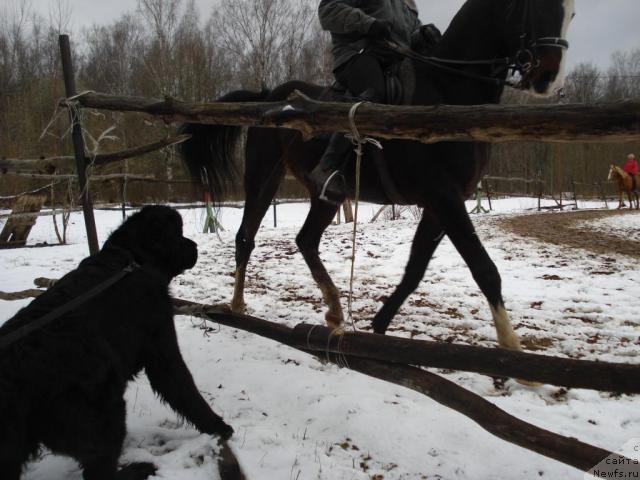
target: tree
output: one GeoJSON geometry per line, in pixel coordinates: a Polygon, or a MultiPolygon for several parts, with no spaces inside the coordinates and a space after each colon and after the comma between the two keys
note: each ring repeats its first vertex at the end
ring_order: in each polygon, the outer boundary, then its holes
{"type": "Polygon", "coordinates": [[[595,65],[588,63],[580,63],[569,74],[566,79],[564,88],[565,100],[569,103],[579,103],[592,104],[602,99],[604,94],[604,87],[602,75],[600,71],[595,65]]]}
{"type": "Polygon", "coordinates": [[[297,74],[300,69],[300,53],[308,38],[315,15],[311,0],[223,0],[211,19],[212,28],[217,34],[220,46],[232,54],[235,60],[234,69],[243,87],[256,89],[279,84],[297,74]]]}
{"type": "Polygon", "coordinates": [[[611,66],[608,72],[608,81],[606,87],[606,98],[611,101],[625,99],[636,98],[640,98],[640,48],[627,52],[623,52],[619,51],[614,53],[611,58],[611,66]]]}

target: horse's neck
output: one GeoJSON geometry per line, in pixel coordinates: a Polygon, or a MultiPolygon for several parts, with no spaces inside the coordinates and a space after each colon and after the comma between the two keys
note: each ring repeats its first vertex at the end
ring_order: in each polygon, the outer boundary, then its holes
{"type": "Polygon", "coordinates": [[[627,172],[621,168],[616,166],[614,170],[616,179],[620,188],[622,189],[626,189],[625,181],[630,180],[631,179],[631,175],[627,172]]]}
{"type": "MultiPolygon", "coordinates": [[[[497,36],[498,30],[494,24],[496,7],[495,0],[468,0],[455,16],[434,53],[435,57],[460,60],[483,60],[497,58],[503,58],[507,56],[506,48],[502,48],[497,36]]],[[[414,66],[416,71],[416,91],[413,103],[420,104],[442,103],[471,105],[475,104],[498,103],[502,94],[503,87],[453,74],[416,62],[414,66]],[[421,84],[429,87],[421,88],[421,84]]],[[[476,66],[456,67],[475,74],[488,77],[492,75],[492,65],[477,65],[476,66]]],[[[506,70],[496,78],[506,78],[506,70]]]]}

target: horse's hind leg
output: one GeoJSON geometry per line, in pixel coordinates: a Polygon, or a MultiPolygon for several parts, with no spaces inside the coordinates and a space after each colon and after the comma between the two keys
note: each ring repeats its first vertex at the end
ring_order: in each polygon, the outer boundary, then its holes
{"type": "Polygon", "coordinates": [[[322,293],[324,300],[328,306],[328,310],[324,317],[329,327],[339,327],[342,323],[344,318],[341,306],[339,293],[322,262],[319,256],[319,247],[321,236],[336,214],[338,207],[321,201],[316,198],[312,198],[310,210],[303,226],[296,238],[296,243],[322,293]]]}
{"type": "Polygon", "coordinates": [[[246,306],[244,299],[244,294],[246,270],[251,254],[255,246],[255,236],[283,178],[285,169],[277,133],[272,130],[264,130],[250,129],[247,139],[244,183],[245,193],[245,204],[242,221],[236,236],[236,245],[235,256],[236,266],[234,292],[231,304],[232,311],[238,313],[244,313],[246,306]]]}
{"type": "Polygon", "coordinates": [[[402,280],[380,310],[373,319],[372,326],[375,333],[384,334],[393,318],[408,296],[417,288],[438,245],[443,236],[443,227],[430,210],[424,208],[422,217],[415,234],[412,244],[410,256],[402,280]]]}
{"type": "Polygon", "coordinates": [[[444,227],[445,232],[468,266],[474,279],[489,302],[500,347],[521,351],[520,340],[514,331],[505,308],[501,290],[501,278],[497,268],[484,248],[469,217],[461,194],[454,190],[449,191],[440,191],[441,195],[434,204],[437,215],[444,227]]]}

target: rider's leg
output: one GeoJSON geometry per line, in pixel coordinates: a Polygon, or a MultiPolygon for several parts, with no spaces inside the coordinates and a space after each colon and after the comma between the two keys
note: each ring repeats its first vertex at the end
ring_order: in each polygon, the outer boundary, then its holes
{"type": "MultiPolygon", "coordinates": [[[[346,190],[345,181],[342,170],[352,148],[351,143],[342,133],[334,133],[331,137],[329,144],[319,163],[311,172],[309,177],[320,193],[320,199],[338,205],[342,203],[346,197],[346,190]]],[[[378,59],[372,53],[364,53],[357,56],[344,66],[338,69],[335,73],[337,79],[347,87],[350,93],[365,100],[380,103],[384,102],[385,90],[384,71],[378,59]]]]}

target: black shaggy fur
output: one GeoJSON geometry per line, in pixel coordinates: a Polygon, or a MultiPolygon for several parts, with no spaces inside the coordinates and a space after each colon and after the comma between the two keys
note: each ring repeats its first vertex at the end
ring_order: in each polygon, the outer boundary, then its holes
{"type": "Polygon", "coordinates": [[[111,235],[100,252],[82,261],[77,269],[64,276],[54,287],[20,311],[0,328],[0,337],[46,314],[121,271],[134,260],[141,266],[102,293],[46,326],[24,337],[0,352],[0,479],[19,480],[24,464],[44,445],[54,452],[75,458],[82,465],[84,480],[140,479],[155,472],[152,464],[133,464],[118,470],[118,461],[126,431],[124,394],[127,383],[144,368],[154,391],[180,415],[202,432],[228,438],[234,432],[209,406],[199,393],[178,348],[168,287],[172,278],[195,265],[197,258],[197,244],[182,236],[182,219],[176,211],[167,207],[153,206],[133,215],[111,235]]]}

